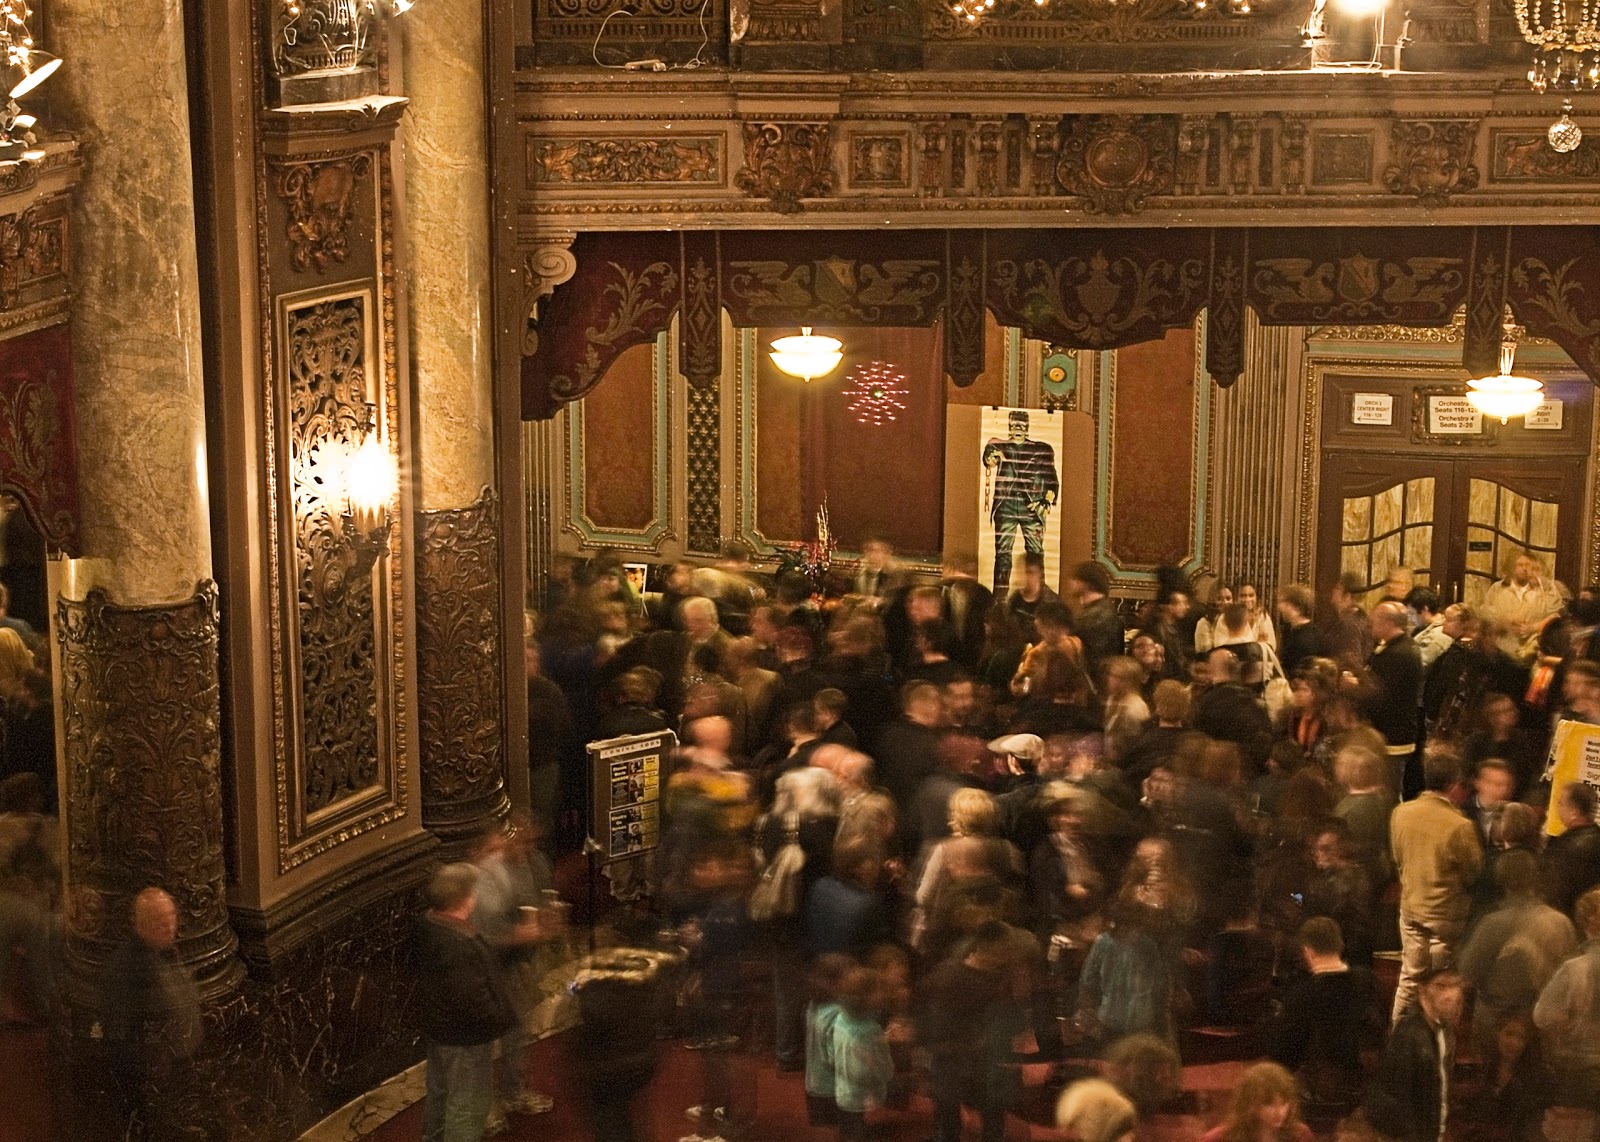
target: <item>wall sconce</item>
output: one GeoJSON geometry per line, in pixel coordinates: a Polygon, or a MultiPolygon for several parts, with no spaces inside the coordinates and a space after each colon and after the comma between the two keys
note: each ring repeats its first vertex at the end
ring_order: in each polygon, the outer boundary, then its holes
{"type": "Polygon", "coordinates": [[[350,455],[343,473],[344,492],[346,503],[342,522],[345,533],[365,557],[364,561],[368,566],[387,545],[389,534],[388,510],[397,490],[398,480],[395,464],[385,443],[377,432],[370,432],[359,448],[350,455]]]}
{"type": "Polygon", "coordinates": [[[33,13],[23,0],[0,0],[0,75],[6,101],[0,109],[0,161],[37,157],[30,149],[35,144],[31,130],[36,124],[35,116],[24,113],[17,101],[34,90],[58,70],[62,63],[61,59],[35,47],[28,21],[33,13]]]}

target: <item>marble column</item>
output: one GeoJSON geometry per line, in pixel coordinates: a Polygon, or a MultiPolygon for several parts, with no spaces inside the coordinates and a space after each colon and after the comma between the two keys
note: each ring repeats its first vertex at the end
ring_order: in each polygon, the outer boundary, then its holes
{"type": "Polygon", "coordinates": [[[494,488],[495,448],[493,369],[484,6],[480,0],[429,0],[403,19],[405,93],[410,102],[406,132],[406,211],[411,359],[417,395],[420,504],[416,529],[418,686],[424,824],[448,844],[460,841],[508,808],[508,768],[503,729],[507,678],[501,586],[501,504],[494,488]]]}
{"type": "Polygon", "coordinates": [[[66,62],[50,87],[55,124],[76,134],[86,163],[72,218],[72,337],[75,360],[83,555],[53,573],[63,799],[65,807],[69,978],[85,984],[73,1015],[93,1006],[93,977],[128,931],[131,898],[149,884],[167,888],[179,906],[179,955],[209,997],[231,990],[241,973],[225,908],[220,766],[217,601],[212,582],[199,295],[182,0],[55,0],[50,9],[51,46],[66,62]]]}

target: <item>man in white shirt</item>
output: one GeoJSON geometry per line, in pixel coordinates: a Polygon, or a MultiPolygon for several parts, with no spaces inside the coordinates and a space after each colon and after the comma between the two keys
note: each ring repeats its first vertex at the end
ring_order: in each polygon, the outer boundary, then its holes
{"type": "Polygon", "coordinates": [[[1553,581],[1545,578],[1540,564],[1530,553],[1522,552],[1516,556],[1509,576],[1489,587],[1479,608],[1480,613],[1502,629],[1498,644],[1505,653],[1520,662],[1529,663],[1535,655],[1538,634],[1544,623],[1564,607],[1563,590],[1553,581]]]}

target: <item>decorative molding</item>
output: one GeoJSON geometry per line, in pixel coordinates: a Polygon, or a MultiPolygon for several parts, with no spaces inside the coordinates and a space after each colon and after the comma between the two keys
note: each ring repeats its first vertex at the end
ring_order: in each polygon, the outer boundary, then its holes
{"type": "Polygon", "coordinates": [[[602,527],[588,516],[585,492],[586,438],[586,410],[582,400],[569,404],[564,411],[567,422],[565,486],[569,497],[562,530],[576,537],[584,548],[607,547],[625,552],[655,557],[661,554],[663,545],[675,536],[672,518],[672,441],[677,438],[671,398],[672,367],[668,331],[654,337],[651,391],[655,430],[652,451],[652,512],[650,521],[639,529],[602,527]]]}
{"type": "Polygon", "coordinates": [[[357,188],[372,172],[373,156],[368,152],[360,152],[322,161],[275,163],[273,184],[276,194],[285,202],[289,217],[286,233],[292,267],[298,272],[324,273],[332,263],[344,263],[350,255],[349,232],[357,213],[357,188]]]}
{"type": "Polygon", "coordinates": [[[724,161],[724,135],[660,136],[613,135],[576,137],[529,136],[526,178],[529,186],[554,185],[599,189],[650,185],[725,186],[724,161]]]}
{"type": "Polygon", "coordinates": [[[342,486],[341,467],[375,427],[367,380],[373,365],[367,297],[357,295],[333,300],[319,300],[286,310],[289,453],[296,541],[298,624],[298,683],[303,767],[297,785],[304,822],[349,799],[363,798],[380,785],[376,611],[372,564],[357,538],[343,529],[344,504],[335,497],[342,486]]]}
{"type": "Polygon", "coordinates": [[[750,122],[743,125],[745,152],[744,165],[736,176],[736,186],[750,197],[767,199],[772,210],[787,214],[798,213],[802,208],[801,199],[826,197],[834,192],[836,181],[831,152],[831,126],[826,123],[780,122],[750,122]]]}
{"type": "Polygon", "coordinates": [[[910,186],[911,158],[911,142],[909,132],[885,133],[863,133],[851,135],[849,142],[850,165],[848,182],[851,187],[882,189],[900,189],[910,186]]]}
{"type": "Polygon", "coordinates": [[[1560,184],[1600,178],[1600,140],[1589,134],[1572,152],[1562,153],[1550,149],[1545,131],[1495,131],[1490,135],[1493,159],[1491,181],[1560,184]]]}
{"type": "Polygon", "coordinates": [[[1174,186],[1174,164],[1177,152],[1177,119],[1171,116],[1077,116],[1067,122],[1056,167],[1056,179],[1067,192],[1083,198],[1089,213],[1115,215],[1141,212],[1149,195],[1171,193],[1174,186]]]}
{"type": "Polygon", "coordinates": [[[462,841],[488,821],[503,816],[509,808],[501,731],[503,680],[501,635],[499,501],[494,489],[486,487],[475,502],[465,508],[419,512],[416,531],[417,562],[416,591],[418,719],[424,825],[446,841],[462,841]]]}
{"type": "Polygon", "coordinates": [[[1450,325],[1436,328],[1422,328],[1390,324],[1378,325],[1329,325],[1312,327],[1307,333],[1307,340],[1366,343],[1395,343],[1437,345],[1459,345],[1464,339],[1465,314],[1464,310],[1458,312],[1450,325]]]}
{"type": "Polygon", "coordinates": [[[721,546],[722,500],[721,462],[722,458],[721,387],[718,379],[707,385],[687,385],[686,400],[686,540],[689,551],[708,554],[718,553],[721,546]]]}
{"type": "Polygon", "coordinates": [[[221,791],[217,591],[207,580],[188,601],[139,608],[114,604],[102,590],[92,589],[82,602],[59,598],[56,613],[66,824],[66,864],[70,895],[66,912],[68,949],[86,978],[108,962],[127,930],[132,899],[147,885],[160,885],[175,897],[179,918],[178,957],[210,996],[231,991],[242,973],[226,908],[221,791]]]}
{"type": "MultiPolygon", "coordinates": [[[[1112,350],[1100,353],[1094,393],[1096,463],[1095,467],[1094,558],[1109,570],[1114,590],[1121,592],[1147,590],[1156,582],[1154,565],[1123,566],[1113,553],[1116,426],[1117,352],[1112,350]]],[[[1214,497],[1214,478],[1211,440],[1215,415],[1211,384],[1206,383],[1206,315],[1195,318],[1195,356],[1191,384],[1194,390],[1194,408],[1191,423],[1191,468],[1188,547],[1180,564],[1189,574],[1197,574],[1209,566],[1208,505],[1214,497]]]]}
{"type": "Polygon", "coordinates": [[[360,288],[331,294],[310,293],[279,298],[286,470],[289,476],[284,492],[291,570],[284,589],[286,656],[276,683],[284,709],[278,758],[279,866],[280,874],[362,833],[405,816],[405,728],[401,656],[400,575],[392,527],[385,546],[374,549],[345,529],[344,504],[333,497],[340,480],[335,470],[368,433],[382,425],[391,448],[396,448],[395,375],[383,358],[394,349],[386,326],[392,317],[392,300],[386,295],[380,320],[375,320],[371,289],[360,288]],[[384,356],[374,343],[384,337],[384,356]]]}
{"type": "Polygon", "coordinates": [[[538,338],[536,325],[540,303],[552,294],[558,286],[570,280],[577,269],[577,260],[570,249],[577,235],[570,231],[540,234],[538,245],[523,252],[524,306],[527,319],[523,341],[523,356],[532,356],[538,349],[538,338]]]}
{"type": "Polygon", "coordinates": [[[12,309],[19,301],[22,269],[25,263],[25,252],[32,244],[32,210],[17,214],[0,216],[0,310],[12,309]]]}
{"type": "Polygon", "coordinates": [[[1455,193],[1475,190],[1479,182],[1479,170],[1471,161],[1480,124],[1478,120],[1400,120],[1391,125],[1390,160],[1383,174],[1383,184],[1391,193],[1412,195],[1429,206],[1444,205],[1455,193]]]}

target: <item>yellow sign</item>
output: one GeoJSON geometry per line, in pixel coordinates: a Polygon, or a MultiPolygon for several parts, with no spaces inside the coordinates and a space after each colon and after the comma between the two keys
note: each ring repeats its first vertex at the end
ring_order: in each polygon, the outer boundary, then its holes
{"type": "Polygon", "coordinates": [[[1551,836],[1559,835],[1566,830],[1559,820],[1557,809],[1561,790],[1570,782],[1582,781],[1600,792],[1600,725],[1562,719],[1557,725],[1552,743],[1551,797],[1545,832],[1551,836]]]}

